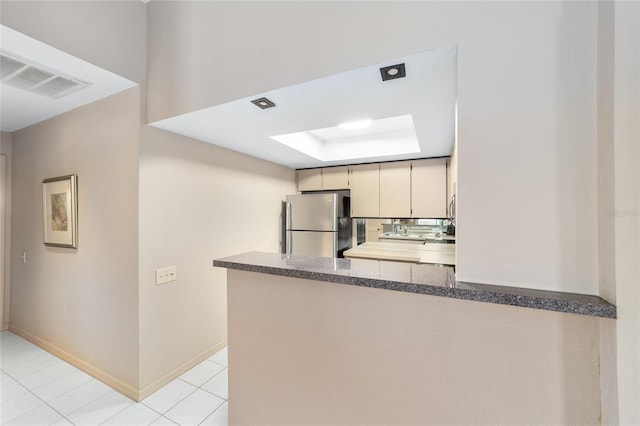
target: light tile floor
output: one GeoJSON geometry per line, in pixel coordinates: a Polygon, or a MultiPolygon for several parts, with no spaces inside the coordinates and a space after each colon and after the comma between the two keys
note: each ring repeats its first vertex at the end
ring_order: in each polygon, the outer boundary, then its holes
{"type": "Polygon", "coordinates": [[[135,402],[74,367],[11,332],[5,331],[0,334],[0,419],[2,425],[72,425],[83,426],[104,425],[127,426],[150,425],[158,426],[163,425],[228,425],[228,393],[227,348],[221,350],[151,395],[139,403],[135,402]]]}

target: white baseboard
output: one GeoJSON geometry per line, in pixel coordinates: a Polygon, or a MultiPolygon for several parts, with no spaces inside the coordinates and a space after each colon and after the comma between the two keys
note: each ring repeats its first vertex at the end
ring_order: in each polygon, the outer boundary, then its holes
{"type": "Polygon", "coordinates": [[[11,324],[7,324],[4,328],[38,346],[76,367],[119,392],[135,401],[140,401],[170,382],[212,355],[219,350],[228,345],[226,340],[205,351],[196,357],[184,363],[167,374],[141,389],[135,387],[126,383],[95,366],[75,356],[53,344],[29,332],[11,324]]]}
{"type": "Polygon", "coordinates": [[[126,396],[136,401],[139,401],[139,393],[136,387],[124,382],[99,368],[85,361],[47,341],[27,331],[10,324],[8,329],[15,334],[31,342],[83,371],[88,374],[126,396]]]}
{"type": "Polygon", "coordinates": [[[196,357],[184,363],[180,366],[148,385],[142,388],[139,392],[140,400],[145,398],[172,381],[182,374],[195,366],[226,346],[227,346],[227,339],[217,344],[202,353],[196,357]]]}

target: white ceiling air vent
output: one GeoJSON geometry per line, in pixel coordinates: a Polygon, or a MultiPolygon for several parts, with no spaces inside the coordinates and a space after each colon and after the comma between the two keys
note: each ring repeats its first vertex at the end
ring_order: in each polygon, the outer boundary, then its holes
{"type": "Polygon", "coordinates": [[[57,99],[70,94],[92,84],[31,62],[15,55],[1,50],[0,55],[0,71],[2,84],[25,90],[34,93],[51,98],[57,99]]]}

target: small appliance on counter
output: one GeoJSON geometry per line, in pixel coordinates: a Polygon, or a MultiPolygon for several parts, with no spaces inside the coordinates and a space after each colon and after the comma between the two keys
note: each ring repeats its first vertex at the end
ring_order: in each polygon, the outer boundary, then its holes
{"type": "Polygon", "coordinates": [[[338,192],[330,193],[310,193],[299,195],[287,195],[286,200],[286,254],[325,257],[344,257],[343,252],[351,247],[352,235],[350,212],[350,198],[347,193],[338,192]]]}
{"type": "Polygon", "coordinates": [[[448,207],[449,219],[449,223],[447,226],[446,232],[448,235],[455,236],[455,227],[456,205],[456,198],[455,194],[451,196],[451,200],[448,207]]]}
{"type": "Polygon", "coordinates": [[[448,224],[446,230],[446,234],[451,236],[455,236],[455,225],[451,224],[448,224]]]}

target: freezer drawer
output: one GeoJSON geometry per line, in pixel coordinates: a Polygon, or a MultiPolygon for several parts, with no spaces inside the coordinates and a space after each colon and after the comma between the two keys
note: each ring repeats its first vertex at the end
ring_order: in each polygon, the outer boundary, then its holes
{"type": "Polygon", "coordinates": [[[287,254],[298,255],[322,257],[337,257],[338,245],[338,237],[337,232],[296,231],[287,231],[287,254]]]}

